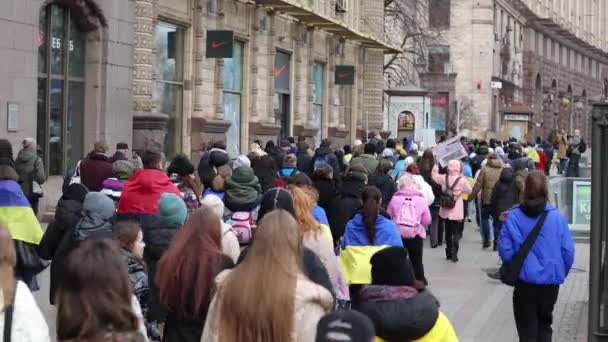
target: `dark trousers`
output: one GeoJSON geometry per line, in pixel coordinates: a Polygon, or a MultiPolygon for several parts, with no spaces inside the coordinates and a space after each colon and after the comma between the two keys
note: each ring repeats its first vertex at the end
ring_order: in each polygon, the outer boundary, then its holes
{"type": "Polygon", "coordinates": [[[538,285],[523,283],[519,282],[515,287],[513,297],[513,307],[515,320],[520,342],[552,342],[552,324],[554,307],[557,300],[559,289],[559,285],[538,285]]]}
{"type": "Polygon", "coordinates": [[[580,155],[576,154],[572,154],[568,163],[566,174],[566,177],[580,177],[579,169],[580,155]]]}
{"type": "Polygon", "coordinates": [[[484,244],[488,244],[490,242],[491,236],[490,237],[491,224],[492,210],[490,206],[484,205],[482,206],[481,217],[481,231],[482,239],[484,244]]]}
{"type": "Polygon", "coordinates": [[[442,219],[445,225],[446,255],[449,260],[450,259],[457,256],[459,248],[459,242],[462,237],[464,225],[464,221],[455,221],[446,219],[442,219]]]}
{"type": "Polygon", "coordinates": [[[414,272],[416,280],[420,281],[427,285],[429,284],[426,279],[424,274],[423,257],[423,246],[424,240],[418,236],[414,238],[408,239],[402,238],[403,244],[405,249],[407,249],[409,256],[414,272]]]}
{"type": "Polygon", "coordinates": [[[36,195],[32,195],[34,194],[27,196],[28,201],[29,201],[32,208],[36,216],[38,215],[39,207],[39,197],[36,195]]]}
{"type": "Polygon", "coordinates": [[[502,222],[500,222],[499,217],[500,216],[493,215],[493,225],[494,241],[497,242],[498,242],[499,239],[502,226],[502,222]]]}
{"type": "Polygon", "coordinates": [[[439,216],[439,207],[431,206],[430,208],[431,218],[430,241],[432,247],[438,246],[443,244],[443,224],[442,220],[439,216]]]}

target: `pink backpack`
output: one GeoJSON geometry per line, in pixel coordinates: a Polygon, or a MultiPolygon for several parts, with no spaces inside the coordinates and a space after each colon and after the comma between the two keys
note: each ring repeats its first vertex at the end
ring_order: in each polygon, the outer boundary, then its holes
{"type": "Polygon", "coordinates": [[[409,236],[413,233],[415,228],[419,227],[421,223],[420,219],[417,214],[416,209],[416,205],[412,198],[406,197],[403,202],[395,220],[401,235],[404,236],[409,236]]]}
{"type": "Polygon", "coordinates": [[[246,245],[250,243],[252,238],[252,234],[253,218],[250,212],[234,212],[231,217],[232,225],[232,229],[241,245],[246,245]]]}

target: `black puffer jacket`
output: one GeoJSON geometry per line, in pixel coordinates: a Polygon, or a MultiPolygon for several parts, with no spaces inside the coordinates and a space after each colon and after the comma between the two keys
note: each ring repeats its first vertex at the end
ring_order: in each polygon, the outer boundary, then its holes
{"type": "Polygon", "coordinates": [[[492,211],[495,218],[499,217],[502,213],[511,209],[517,202],[516,192],[514,182],[514,174],[512,168],[504,168],[501,173],[499,180],[496,184],[493,192],[492,205],[492,211]]]}
{"type": "Polygon", "coordinates": [[[312,158],[308,153],[307,151],[298,151],[297,154],[297,169],[301,172],[303,172],[309,176],[311,176],[313,171],[313,167],[312,158]]]}
{"type": "Polygon", "coordinates": [[[344,177],[338,196],[334,198],[330,207],[332,209],[326,212],[330,220],[330,226],[334,242],[337,243],[344,234],[346,225],[360,209],[362,205],[361,195],[365,186],[365,179],[356,175],[344,177]]]}
{"type": "Polygon", "coordinates": [[[336,186],[334,181],[330,179],[318,177],[313,177],[313,184],[315,188],[319,194],[318,205],[324,209],[326,213],[331,210],[331,204],[336,196],[337,192],[336,186]]]}
{"type": "Polygon", "coordinates": [[[417,293],[415,289],[409,287],[395,286],[368,286],[361,291],[362,302],[356,309],[367,315],[374,324],[376,335],[387,341],[412,341],[423,337],[434,327],[439,315],[439,304],[435,297],[428,291],[417,293]]]}
{"type": "Polygon", "coordinates": [[[397,191],[397,187],[396,183],[394,179],[388,175],[384,175],[380,176],[375,175],[369,177],[368,185],[377,187],[381,191],[382,195],[382,206],[385,210],[393,196],[397,191]]]}
{"type": "Polygon", "coordinates": [[[267,155],[261,157],[250,155],[251,167],[253,168],[254,172],[258,179],[262,188],[262,192],[264,193],[270,189],[275,187],[275,182],[277,178],[277,174],[278,170],[276,167],[275,162],[273,158],[267,155]]]}
{"type": "Polygon", "coordinates": [[[70,186],[58,202],[55,213],[54,219],[50,222],[38,247],[38,253],[41,258],[47,260],[52,260],[50,268],[50,303],[55,305],[54,296],[57,289],[63,276],[63,268],[68,254],[74,248],[73,233],[77,224],[81,218],[82,202],[87,191],[85,187],[79,184],[70,185],[70,186]],[[73,190],[79,187],[83,188],[79,190],[73,190]]]}
{"type": "Polygon", "coordinates": [[[322,146],[316,151],[312,160],[313,168],[315,163],[320,159],[326,160],[333,170],[333,175],[335,180],[337,184],[341,184],[342,179],[341,178],[341,171],[340,164],[335,154],[334,154],[329,146],[322,146]]]}

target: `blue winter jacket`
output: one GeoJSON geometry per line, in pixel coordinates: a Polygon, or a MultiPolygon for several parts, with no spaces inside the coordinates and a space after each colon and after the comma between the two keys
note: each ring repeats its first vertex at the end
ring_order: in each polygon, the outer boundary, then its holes
{"type": "MultiPolygon", "coordinates": [[[[561,213],[551,204],[547,203],[544,209],[548,214],[539,235],[525,261],[519,277],[521,281],[532,284],[543,285],[558,285],[563,283],[573,264],[575,252],[574,245],[567,221],[561,213]]],[[[528,235],[534,227],[539,217],[530,217],[525,214],[520,207],[516,207],[508,214],[502,228],[499,240],[499,253],[503,262],[509,262],[522,245],[528,235]]]]}

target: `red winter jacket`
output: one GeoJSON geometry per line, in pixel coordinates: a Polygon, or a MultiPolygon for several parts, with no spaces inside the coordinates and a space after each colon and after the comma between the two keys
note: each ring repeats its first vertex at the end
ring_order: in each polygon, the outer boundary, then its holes
{"type": "Polygon", "coordinates": [[[545,167],[547,163],[547,156],[545,152],[543,151],[538,151],[539,158],[539,162],[537,163],[536,164],[536,168],[539,170],[544,172],[545,171],[545,167]]]}
{"type": "Polygon", "coordinates": [[[157,214],[158,210],[158,203],[163,193],[173,193],[182,198],[181,193],[165,173],[160,170],[152,169],[138,169],[125,184],[118,205],[117,213],[131,213],[138,214],[142,213],[157,214]]]}

